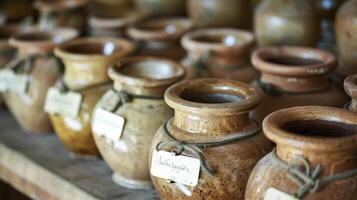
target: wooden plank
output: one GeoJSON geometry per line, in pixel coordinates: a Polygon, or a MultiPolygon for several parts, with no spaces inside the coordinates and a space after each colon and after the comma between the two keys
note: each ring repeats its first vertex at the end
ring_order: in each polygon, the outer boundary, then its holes
{"type": "Polygon", "coordinates": [[[37,136],[27,134],[22,131],[7,111],[0,111],[0,178],[28,196],[33,199],[60,200],[72,199],[91,200],[134,200],[141,199],[146,200],[159,199],[153,190],[129,190],[116,185],[111,180],[112,172],[102,160],[98,159],[77,159],[71,156],[63,147],[55,135],[37,136]]]}

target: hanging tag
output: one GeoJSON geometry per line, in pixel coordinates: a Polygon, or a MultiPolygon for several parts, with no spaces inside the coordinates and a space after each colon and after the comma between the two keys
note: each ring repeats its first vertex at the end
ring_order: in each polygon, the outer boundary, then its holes
{"type": "Polygon", "coordinates": [[[63,116],[70,117],[74,118],[78,116],[80,109],[80,108],[82,101],[82,96],[80,93],[72,92],[61,93],[59,89],[55,87],[50,87],[47,93],[44,109],[47,112],[51,114],[57,114],[63,116]]]}
{"type": "Polygon", "coordinates": [[[195,158],[180,155],[176,156],[175,154],[169,152],[163,151],[158,151],[154,150],[152,157],[150,173],[154,176],[190,186],[197,186],[198,182],[200,170],[200,160],[195,158]]]}
{"type": "Polygon", "coordinates": [[[265,195],[264,200],[300,200],[296,198],[290,194],[283,192],[277,189],[271,187],[267,190],[265,195]]]}
{"type": "Polygon", "coordinates": [[[100,108],[95,110],[93,118],[92,125],[93,132],[101,136],[105,136],[108,140],[115,141],[119,140],[123,131],[124,126],[125,122],[125,119],[121,116],[106,110],[100,108]]]}
{"type": "Polygon", "coordinates": [[[0,71],[0,91],[3,92],[8,91],[12,91],[20,94],[22,93],[26,93],[27,88],[28,84],[28,76],[24,74],[17,74],[13,71],[8,69],[5,69],[0,71]]]}

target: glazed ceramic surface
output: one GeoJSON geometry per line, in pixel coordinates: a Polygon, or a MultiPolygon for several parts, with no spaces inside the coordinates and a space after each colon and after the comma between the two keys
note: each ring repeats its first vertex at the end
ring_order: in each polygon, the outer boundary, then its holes
{"type": "Polygon", "coordinates": [[[295,195],[304,200],[355,200],[357,196],[357,131],[357,118],[355,113],[336,108],[316,106],[306,106],[286,109],[275,112],[267,117],[263,123],[263,130],[265,135],[271,140],[276,143],[276,153],[271,153],[265,156],[255,167],[250,176],[245,195],[245,200],[263,200],[267,192],[268,188],[274,188],[291,195],[295,195]],[[351,173],[355,169],[354,175],[334,181],[326,181],[327,177],[347,172],[351,173]],[[290,166],[291,171],[289,172],[282,162],[290,166]],[[306,187],[306,190],[299,186],[294,180],[300,182],[302,186],[306,187]],[[299,194],[299,191],[306,191],[299,194]]]}
{"type": "Polygon", "coordinates": [[[357,112],[357,74],[353,75],[352,75],[346,78],[344,82],[344,87],[347,94],[351,97],[351,101],[345,105],[345,109],[346,108],[352,111],[357,112]]]}
{"type": "Polygon", "coordinates": [[[173,16],[183,16],[185,13],[186,1],[184,0],[134,0],[134,3],[137,8],[143,9],[148,11],[150,15],[154,17],[173,16]]]}
{"type": "MultiPolygon", "coordinates": [[[[203,199],[207,200],[220,199],[244,199],[244,194],[245,188],[250,172],[258,160],[271,150],[272,146],[264,137],[261,133],[259,125],[249,118],[249,112],[258,106],[261,99],[261,93],[255,88],[245,84],[229,80],[219,79],[199,79],[195,80],[189,80],[176,84],[168,89],[165,94],[165,102],[176,111],[174,117],[161,127],[156,134],[152,142],[151,151],[162,150],[169,152],[179,152],[175,145],[164,145],[163,149],[158,149],[163,143],[168,141],[167,132],[176,139],[177,144],[183,141],[188,142],[185,144],[210,143],[213,141],[224,141],[228,138],[233,138],[240,137],[242,134],[253,133],[250,137],[237,141],[232,141],[231,143],[221,144],[214,147],[200,149],[203,160],[197,186],[193,187],[159,178],[155,176],[151,176],[153,182],[156,190],[159,194],[160,198],[164,200],[175,199],[181,200],[186,199],[203,199]],[[207,172],[203,167],[203,163],[211,168],[213,172],[207,172]]],[[[184,147],[183,152],[178,155],[197,158],[193,152],[184,147]]]]}

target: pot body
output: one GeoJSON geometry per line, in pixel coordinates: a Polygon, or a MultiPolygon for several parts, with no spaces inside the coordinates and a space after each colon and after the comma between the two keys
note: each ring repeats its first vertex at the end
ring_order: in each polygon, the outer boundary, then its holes
{"type": "Polygon", "coordinates": [[[185,13],[186,1],[182,0],[135,0],[135,5],[140,9],[148,11],[150,15],[155,17],[170,16],[183,16],[185,13]]]}
{"type": "Polygon", "coordinates": [[[283,45],[290,45],[313,46],[316,44],[319,38],[320,31],[319,27],[319,17],[314,8],[313,2],[308,0],[268,0],[261,3],[256,10],[254,20],[254,25],[258,43],[260,46],[283,45]]]}
{"type": "Polygon", "coordinates": [[[230,27],[245,28],[249,28],[251,23],[251,15],[250,2],[245,0],[222,0],[218,1],[214,0],[188,0],[188,9],[189,15],[195,26],[200,27],[230,27]]]}

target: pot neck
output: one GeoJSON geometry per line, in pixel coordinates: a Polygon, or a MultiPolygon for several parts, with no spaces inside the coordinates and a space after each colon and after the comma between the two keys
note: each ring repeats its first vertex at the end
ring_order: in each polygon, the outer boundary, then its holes
{"type": "Polygon", "coordinates": [[[124,83],[120,81],[115,81],[114,79],[114,89],[118,91],[124,91],[132,95],[147,97],[151,97],[156,99],[162,98],[163,100],[165,90],[170,86],[168,85],[166,85],[154,87],[145,87],[141,85],[129,85],[124,83]]]}

